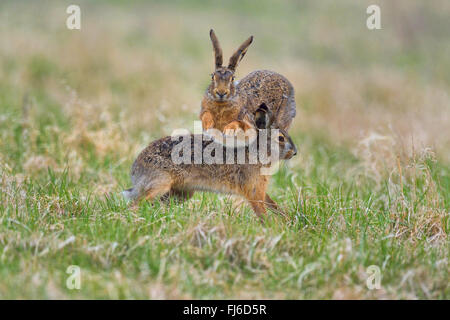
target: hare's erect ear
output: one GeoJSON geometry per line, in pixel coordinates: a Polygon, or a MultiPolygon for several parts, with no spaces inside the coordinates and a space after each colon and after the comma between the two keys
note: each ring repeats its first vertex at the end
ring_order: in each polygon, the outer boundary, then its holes
{"type": "Polygon", "coordinates": [[[222,50],[220,46],[219,42],[213,30],[211,28],[210,32],[210,36],[213,46],[215,58],[215,65],[216,69],[222,67],[223,61],[223,57],[222,50]]]}
{"type": "Polygon", "coordinates": [[[265,103],[262,103],[256,111],[254,115],[255,115],[255,124],[258,129],[266,129],[270,127],[272,123],[271,116],[271,114],[265,103]]]}
{"type": "Polygon", "coordinates": [[[249,45],[251,44],[253,40],[253,36],[250,36],[237,50],[231,57],[229,61],[229,65],[228,68],[234,71],[237,66],[237,64],[241,61],[245,54],[247,50],[249,45]]]}

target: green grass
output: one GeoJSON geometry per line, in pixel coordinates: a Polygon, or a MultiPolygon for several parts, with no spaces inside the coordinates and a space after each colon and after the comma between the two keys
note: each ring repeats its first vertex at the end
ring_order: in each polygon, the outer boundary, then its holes
{"type": "MultiPolygon", "coordinates": [[[[76,180],[69,169],[58,172],[43,169],[37,176],[17,178],[23,170],[2,168],[1,219],[1,298],[176,298],[183,297],[208,298],[253,297],[276,298],[334,298],[351,290],[356,297],[387,297],[448,298],[446,259],[449,247],[428,241],[435,233],[430,226],[419,226],[414,215],[420,213],[421,205],[432,206],[427,200],[428,185],[420,178],[399,196],[404,197],[411,219],[399,219],[402,208],[394,209],[395,215],[390,214],[396,199],[383,199],[388,192],[386,179],[378,189],[373,182],[343,176],[342,172],[357,165],[357,161],[344,150],[337,149],[323,141],[310,141],[305,136],[295,141],[301,145],[322,145],[310,154],[315,165],[309,172],[284,168],[274,176],[271,191],[277,201],[288,208],[290,222],[271,215],[267,225],[262,226],[249,209],[235,210],[229,198],[206,194],[197,194],[194,199],[182,205],[143,204],[137,212],[131,211],[117,194],[120,188],[107,195],[92,195],[92,186],[102,183],[98,174],[108,172],[123,186],[129,185],[127,174],[132,158],[116,167],[116,158],[100,160],[87,153],[84,171],[76,180]],[[367,290],[365,270],[369,265],[378,265],[382,271],[382,293],[367,290]],[[65,289],[66,269],[69,265],[79,265],[82,271],[81,291],[65,289]],[[61,248],[63,242],[73,236],[75,240],[61,248]],[[401,282],[411,269],[412,276],[401,282]]],[[[436,197],[448,200],[448,171],[432,163],[423,163],[423,170],[430,170],[432,176],[447,178],[446,189],[438,189],[436,197]]],[[[448,233],[448,215],[441,223],[444,234],[448,233]]]]}
{"type": "MultiPolygon", "coordinates": [[[[117,0],[113,4],[100,2],[83,14],[85,33],[71,33],[64,29],[64,6],[56,5],[48,13],[48,24],[33,18],[33,11],[22,4],[3,4],[12,17],[4,23],[10,47],[0,46],[0,249],[0,299],[117,298],[121,299],[240,298],[309,299],[328,298],[411,299],[449,299],[450,293],[448,282],[450,183],[448,128],[442,120],[448,107],[446,97],[427,93],[448,91],[449,69],[427,69],[431,61],[450,62],[440,50],[426,51],[427,45],[442,40],[442,35],[430,21],[434,14],[438,22],[445,17],[436,4],[427,10],[423,41],[407,40],[400,49],[392,39],[397,32],[386,22],[385,33],[367,39],[367,30],[355,28],[348,19],[366,8],[348,1],[340,7],[308,3],[300,7],[288,0],[273,6],[265,0],[255,12],[251,1],[239,2],[220,8],[197,1],[188,8],[184,2],[170,5],[140,3],[133,8],[117,0]],[[270,67],[288,76],[296,88],[299,114],[290,132],[299,149],[299,155],[287,163],[272,177],[269,193],[288,213],[287,221],[271,213],[263,226],[249,207],[232,196],[198,193],[184,204],[143,203],[138,210],[131,210],[119,194],[130,185],[129,170],[136,155],[150,140],[166,135],[179,126],[191,128],[213,63],[207,35],[211,21],[203,21],[208,14],[227,18],[215,22],[227,53],[250,32],[261,31],[239,70],[241,74],[271,62],[270,67]],[[81,290],[68,290],[66,269],[73,264],[81,268],[81,290]],[[373,264],[381,268],[381,290],[368,290],[366,269],[373,264]],[[328,20],[337,39],[324,37],[324,45],[312,35],[319,35],[328,20]],[[384,137],[364,145],[360,131],[381,132],[384,137]],[[388,82],[384,85],[370,70],[375,64],[388,82]],[[93,23],[101,10],[108,18],[100,25],[93,23]],[[333,14],[337,14],[343,25],[334,26],[333,14]],[[306,37],[301,43],[296,37],[303,32],[306,37]],[[406,129],[415,120],[412,133],[406,129]],[[395,128],[391,131],[384,122],[389,122],[395,128]],[[408,145],[414,136],[413,152],[408,145]],[[22,51],[24,43],[34,44],[22,51]],[[153,19],[143,19],[143,11],[153,19]],[[243,16],[249,20],[238,26],[243,16]],[[275,25],[284,33],[276,34],[275,25]],[[379,39],[391,39],[387,44],[379,39]]],[[[411,10],[417,14],[421,6],[416,3],[411,10]]]]}

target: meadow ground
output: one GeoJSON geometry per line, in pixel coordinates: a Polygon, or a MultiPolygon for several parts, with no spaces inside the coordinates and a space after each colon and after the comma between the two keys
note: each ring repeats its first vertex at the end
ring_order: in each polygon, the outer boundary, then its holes
{"type": "Polygon", "coordinates": [[[207,1],[171,2],[81,1],[82,29],[74,32],[65,28],[66,8],[72,1],[0,1],[0,299],[146,298],[248,298],[301,299],[305,298],[434,299],[450,298],[449,275],[450,111],[450,5],[448,1],[378,1],[382,11],[382,30],[369,31],[366,27],[368,1],[256,1],[207,1]],[[261,225],[247,205],[232,197],[197,192],[194,199],[180,205],[143,204],[137,212],[131,211],[118,193],[130,185],[129,170],[135,156],[152,140],[171,133],[175,128],[193,128],[214,63],[208,31],[213,26],[227,56],[252,33],[255,39],[237,71],[238,79],[254,69],[271,69],[284,74],[295,86],[298,112],[290,132],[300,152],[273,177],[269,192],[289,213],[289,222],[272,215],[267,225],[261,225]],[[81,289],[69,290],[66,285],[68,266],[77,264],[81,271],[81,289]],[[370,291],[366,284],[368,266],[379,266],[381,273],[381,289],[370,291]]]}

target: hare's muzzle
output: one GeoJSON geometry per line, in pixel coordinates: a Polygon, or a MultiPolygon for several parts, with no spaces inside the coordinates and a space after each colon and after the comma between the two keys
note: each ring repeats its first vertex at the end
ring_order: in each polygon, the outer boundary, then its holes
{"type": "Polygon", "coordinates": [[[225,93],[217,93],[218,98],[223,99],[223,97],[227,94],[225,93]]]}
{"type": "Polygon", "coordinates": [[[297,149],[295,145],[290,143],[288,143],[285,147],[285,154],[283,158],[286,160],[291,159],[292,157],[297,155],[297,149]]]}
{"type": "Polygon", "coordinates": [[[218,89],[214,90],[214,93],[217,99],[221,100],[225,100],[223,99],[226,98],[229,94],[229,90],[216,90],[218,89]]]}

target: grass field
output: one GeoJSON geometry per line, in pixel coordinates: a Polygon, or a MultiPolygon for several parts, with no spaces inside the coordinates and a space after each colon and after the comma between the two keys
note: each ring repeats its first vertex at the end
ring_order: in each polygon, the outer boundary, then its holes
{"type": "Polygon", "coordinates": [[[371,31],[366,28],[366,7],[374,1],[236,1],[175,1],[171,2],[81,1],[82,30],[66,29],[66,7],[74,1],[0,1],[0,299],[69,299],[90,298],[148,299],[221,298],[318,299],[449,299],[450,115],[450,5],[448,1],[379,1],[382,13],[382,29],[371,31]],[[129,171],[134,158],[149,142],[180,128],[192,129],[214,64],[208,33],[213,26],[227,56],[252,33],[255,39],[237,71],[238,79],[254,69],[270,69],[284,74],[296,87],[297,114],[290,132],[300,152],[274,176],[268,193],[289,213],[288,222],[271,213],[267,225],[261,225],[247,205],[235,197],[204,193],[181,205],[143,204],[137,212],[129,209],[119,193],[130,185],[129,171]],[[81,268],[81,289],[68,290],[66,269],[73,264],[81,268]],[[367,268],[373,264],[381,269],[381,289],[369,290],[367,286],[367,268]]]}

